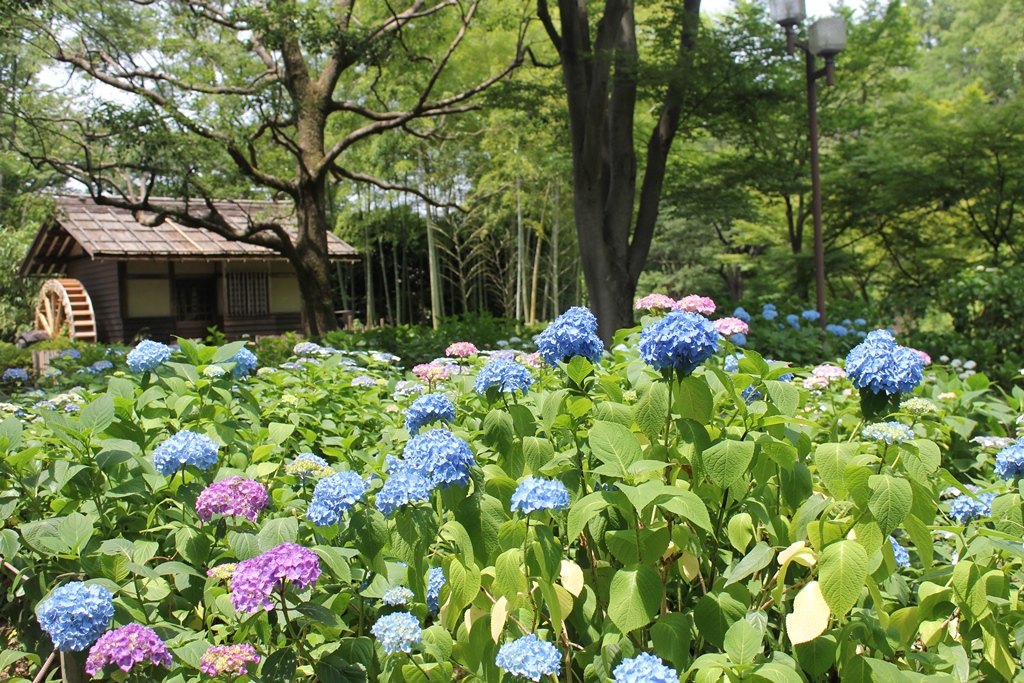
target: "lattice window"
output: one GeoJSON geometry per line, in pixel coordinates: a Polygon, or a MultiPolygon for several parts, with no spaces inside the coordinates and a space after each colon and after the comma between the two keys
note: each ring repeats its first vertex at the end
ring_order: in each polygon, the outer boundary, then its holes
{"type": "Polygon", "coordinates": [[[269,296],[268,275],[264,272],[241,272],[226,274],[228,308],[228,312],[230,316],[247,317],[263,316],[269,314],[269,296]]]}

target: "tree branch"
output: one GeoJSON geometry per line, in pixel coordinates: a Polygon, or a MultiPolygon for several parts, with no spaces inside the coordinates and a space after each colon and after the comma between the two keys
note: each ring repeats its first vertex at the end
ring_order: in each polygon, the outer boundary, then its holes
{"type": "Polygon", "coordinates": [[[435,200],[425,193],[414,187],[387,181],[365,174],[351,171],[336,164],[331,165],[331,173],[337,178],[345,179],[370,184],[385,190],[393,190],[412,194],[422,199],[432,206],[439,208],[449,208],[466,214],[467,210],[457,204],[435,200]]]}

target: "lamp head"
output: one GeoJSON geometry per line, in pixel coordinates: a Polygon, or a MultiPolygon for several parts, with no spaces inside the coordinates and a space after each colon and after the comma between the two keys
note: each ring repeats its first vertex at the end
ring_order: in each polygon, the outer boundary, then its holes
{"type": "Polygon", "coordinates": [[[773,21],[783,26],[794,26],[805,20],[806,16],[805,0],[768,0],[770,15],[773,21]]]}
{"type": "Polygon", "coordinates": [[[808,42],[810,51],[814,54],[821,57],[830,58],[842,51],[846,46],[847,41],[845,20],[841,16],[822,18],[814,23],[808,28],[808,42]]]}

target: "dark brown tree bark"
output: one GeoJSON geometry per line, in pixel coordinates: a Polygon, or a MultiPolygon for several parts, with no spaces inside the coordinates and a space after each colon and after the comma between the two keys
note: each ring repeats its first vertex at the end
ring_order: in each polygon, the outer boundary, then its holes
{"type": "Polygon", "coordinates": [[[634,117],[638,92],[638,54],[633,0],[605,0],[603,13],[592,36],[586,0],[558,0],[560,26],[556,26],[545,0],[538,0],[538,15],[560,55],[569,113],[573,160],[574,206],[577,235],[590,306],[599,321],[598,333],[607,345],[618,329],[634,325],[633,306],[636,285],[647,258],[657,220],[667,158],[681,118],[682,84],[692,71],[699,21],[700,0],[683,0],[676,70],[679,78],[668,86],[657,123],[648,137],[645,166],[637,198],[637,154],[634,145],[634,117]]]}

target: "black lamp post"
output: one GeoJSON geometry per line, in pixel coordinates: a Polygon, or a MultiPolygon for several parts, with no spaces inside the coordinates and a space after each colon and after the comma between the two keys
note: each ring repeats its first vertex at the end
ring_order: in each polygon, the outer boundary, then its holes
{"type": "Polygon", "coordinates": [[[768,0],[771,18],[785,29],[787,40],[787,54],[793,55],[796,47],[802,48],[806,56],[807,92],[809,119],[809,136],[812,183],[812,207],[814,226],[814,249],[816,280],[817,308],[820,326],[824,329],[826,322],[825,293],[825,274],[819,153],[818,139],[817,98],[817,80],[824,76],[829,86],[834,84],[834,56],[846,47],[846,27],[843,17],[830,17],[818,20],[808,28],[808,42],[796,41],[795,27],[806,18],[805,0],[768,0]],[[817,56],[825,58],[825,67],[819,70],[816,66],[817,56]]]}

